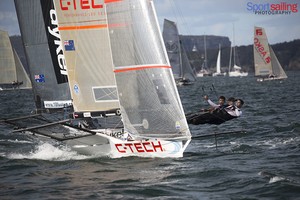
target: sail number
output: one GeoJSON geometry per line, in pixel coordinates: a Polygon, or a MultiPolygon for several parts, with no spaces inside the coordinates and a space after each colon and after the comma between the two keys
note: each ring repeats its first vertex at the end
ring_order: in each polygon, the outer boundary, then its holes
{"type": "Polygon", "coordinates": [[[115,144],[115,146],[118,152],[121,153],[140,153],[159,152],[163,152],[163,149],[161,144],[160,141],[157,141],[157,143],[153,142],[147,142],[133,143],[129,143],[115,144]]]}

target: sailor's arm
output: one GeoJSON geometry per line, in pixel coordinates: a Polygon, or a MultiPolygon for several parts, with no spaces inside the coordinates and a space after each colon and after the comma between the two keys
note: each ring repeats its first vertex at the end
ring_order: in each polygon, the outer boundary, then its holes
{"type": "Polygon", "coordinates": [[[210,105],[211,106],[215,108],[219,107],[220,106],[216,104],[209,99],[207,95],[205,95],[204,98],[210,105]]]}

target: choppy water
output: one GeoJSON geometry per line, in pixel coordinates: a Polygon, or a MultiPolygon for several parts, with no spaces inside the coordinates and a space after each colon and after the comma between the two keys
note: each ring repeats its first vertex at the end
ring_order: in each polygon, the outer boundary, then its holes
{"type": "MultiPolygon", "coordinates": [[[[197,83],[191,86],[179,88],[185,111],[189,112],[206,106],[202,98],[203,94],[207,94],[216,101],[216,95],[221,95],[239,97],[245,100],[242,117],[225,123],[219,126],[211,125],[190,126],[193,136],[237,130],[245,130],[246,133],[227,135],[217,137],[217,149],[214,137],[198,139],[192,141],[183,157],[178,159],[138,158],[133,157],[118,159],[86,157],[78,154],[55,142],[41,142],[35,138],[17,133],[10,133],[12,128],[0,123],[0,199],[205,199],[300,199],[300,100],[300,72],[288,73],[289,78],[282,82],[277,81],[260,83],[256,82],[253,76],[242,78],[210,77],[198,78],[197,83]]],[[[27,114],[33,109],[32,94],[27,91],[0,92],[0,111],[3,117],[14,117],[18,115],[27,114]]]]}

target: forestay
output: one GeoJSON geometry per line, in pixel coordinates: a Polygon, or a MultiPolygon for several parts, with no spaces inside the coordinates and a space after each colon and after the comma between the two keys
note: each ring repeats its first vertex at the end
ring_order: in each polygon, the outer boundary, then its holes
{"type": "Polygon", "coordinates": [[[149,137],[153,136],[163,138],[171,138],[178,137],[190,139],[190,134],[172,73],[159,28],[152,0],[123,0],[114,2],[106,5],[108,19],[110,40],[116,79],[117,83],[123,121],[126,131],[136,136],[149,137]]]}

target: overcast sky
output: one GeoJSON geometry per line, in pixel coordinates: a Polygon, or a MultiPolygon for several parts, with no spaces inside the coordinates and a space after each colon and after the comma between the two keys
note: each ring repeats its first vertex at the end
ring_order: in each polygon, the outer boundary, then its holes
{"type": "MultiPolygon", "coordinates": [[[[248,45],[253,43],[253,26],[261,26],[265,28],[270,43],[273,44],[286,41],[291,41],[295,39],[300,39],[300,11],[289,14],[265,15],[258,15],[246,9],[261,4],[276,4],[280,3],[297,4],[298,11],[299,9],[300,0],[154,0],[159,22],[162,28],[164,18],[177,22],[180,34],[187,35],[209,35],[228,36],[232,42],[233,34],[233,26],[234,24],[235,42],[236,45],[248,45]]],[[[0,29],[10,32],[9,35],[20,35],[14,4],[14,0],[0,0],[0,29]]]]}

